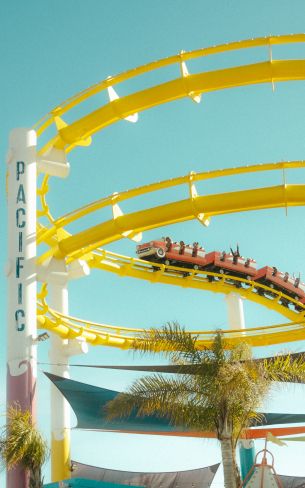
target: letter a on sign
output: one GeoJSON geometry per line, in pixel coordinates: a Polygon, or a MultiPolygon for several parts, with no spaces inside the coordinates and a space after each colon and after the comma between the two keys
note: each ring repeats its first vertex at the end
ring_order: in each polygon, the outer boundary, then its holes
{"type": "Polygon", "coordinates": [[[16,203],[22,202],[22,203],[26,204],[25,194],[24,189],[22,184],[20,184],[19,187],[17,195],[17,199],[16,203]]]}

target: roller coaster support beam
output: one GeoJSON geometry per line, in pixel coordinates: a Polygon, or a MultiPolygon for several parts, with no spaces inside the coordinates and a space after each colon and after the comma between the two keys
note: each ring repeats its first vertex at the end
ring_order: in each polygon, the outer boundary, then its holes
{"type": "MultiPolygon", "coordinates": [[[[36,146],[37,137],[34,130],[19,128],[11,131],[7,161],[8,225],[8,261],[7,265],[8,293],[7,350],[7,407],[18,404],[23,411],[30,411],[35,422],[37,364],[36,347],[37,334],[36,321],[36,297],[37,293],[36,270],[36,146]]],[[[26,471],[18,465],[15,469],[8,471],[7,476],[7,488],[28,488],[29,480],[26,471]]]]}
{"type": "MultiPolygon", "coordinates": [[[[70,408],[68,403],[59,391],[52,384],[51,389],[51,471],[52,481],[55,482],[70,478],[70,408]]],[[[46,280],[49,284],[50,295],[50,304],[54,310],[63,314],[68,315],[68,280],[88,274],[88,269],[84,263],[75,262],[73,269],[68,270],[64,260],[60,260],[52,259],[47,268],[46,273],[46,280]],[[78,264],[78,271],[76,267],[78,264]]],[[[66,378],[70,378],[69,369],[69,356],[88,353],[88,345],[82,340],[76,340],[62,339],[51,332],[51,346],[49,354],[52,373],[66,378]]]]}
{"type": "Polygon", "coordinates": [[[229,329],[245,329],[245,323],[243,305],[243,298],[237,293],[232,292],[228,294],[225,298],[227,303],[228,319],[229,329]]]}

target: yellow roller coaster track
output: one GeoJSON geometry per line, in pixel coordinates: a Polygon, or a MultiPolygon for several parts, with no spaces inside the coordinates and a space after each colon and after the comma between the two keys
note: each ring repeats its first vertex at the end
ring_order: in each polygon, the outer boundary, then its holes
{"type": "MultiPolygon", "coordinates": [[[[48,218],[48,225],[37,224],[38,243],[48,244],[49,249],[38,257],[38,262],[41,266],[52,257],[66,260],[67,264],[76,259],[85,259],[91,267],[149,281],[194,288],[227,294],[236,288],[236,282],[241,282],[237,292],[247,298],[280,313],[291,321],[287,324],[250,329],[243,333],[243,338],[255,346],[294,341],[305,339],[305,306],[286,296],[297,309],[284,306],[282,300],[286,295],[262,285],[246,280],[202,271],[188,270],[188,276],[184,276],[180,267],[160,265],[156,272],[151,263],[107,251],[99,247],[126,237],[136,240],[140,238],[142,231],[195,218],[207,226],[211,217],[229,213],[273,208],[305,205],[305,185],[284,185],[203,196],[198,196],[195,185],[196,181],[245,173],[304,167],[305,161],[294,161],[241,167],[200,173],[195,173],[114,194],[87,205],[57,219],[53,218],[46,200],[48,189],[48,176],[44,177],[39,191],[41,206],[37,216],[48,218]],[[124,215],[118,206],[120,202],[137,196],[183,184],[188,186],[189,198],[124,215]],[[112,207],[113,218],[72,235],[64,228],[69,224],[89,215],[106,206],[112,207]],[[208,278],[212,275],[214,280],[208,278]]],[[[68,154],[76,145],[89,145],[93,134],[111,124],[136,113],[157,105],[184,97],[190,97],[196,100],[201,93],[244,85],[305,79],[305,60],[274,60],[270,54],[272,45],[305,42],[305,34],[255,39],[183,53],[129,71],[100,82],[66,101],[52,111],[35,126],[39,136],[43,136],[44,143],[38,154],[43,155],[52,148],[62,149],[68,154]],[[116,99],[68,124],[61,119],[63,115],[103,90],[140,75],[173,64],[179,65],[181,74],[179,78],[116,99]],[[265,62],[194,74],[189,74],[185,65],[186,61],[218,53],[266,45],[269,51],[269,60],[265,62]],[[53,124],[57,133],[46,142],[48,129],[53,124]]],[[[39,297],[38,314],[39,326],[53,331],[66,338],[84,337],[91,344],[129,348],[142,330],[93,323],[62,315],[49,308],[46,302],[46,287],[43,286],[39,297]]],[[[198,336],[198,346],[210,345],[213,335],[213,331],[201,332],[192,331],[198,336]]],[[[239,340],[241,332],[231,330],[226,333],[231,341],[239,340]]]]}

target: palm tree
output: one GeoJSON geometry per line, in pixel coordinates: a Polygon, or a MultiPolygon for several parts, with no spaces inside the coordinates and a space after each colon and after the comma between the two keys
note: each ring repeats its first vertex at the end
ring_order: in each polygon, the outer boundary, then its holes
{"type": "Polygon", "coordinates": [[[197,344],[197,337],[192,336],[176,323],[170,323],[159,329],[151,329],[145,332],[140,341],[134,343],[134,349],[144,353],[162,353],[173,366],[173,370],[181,374],[164,377],[162,374],[155,374],[137,379],[125,393],[120,393],[115,399],[108,403],[106,408],[109,419],[117,417],[127,417],[136,411],[138,416],[155,414],[169,419],[172,424],[200,430],[214,432],[220,442],[224,475],[224,484],[226,488],[237,488],[240,484],[240,477],[235,454],[237,442],[243,430],[261,418],[258,411],[270,390],[273,381],[305,381],[305,365],[303,357],[279,356],[269,359],[253,360],[250,347],[244,341],[231,347],[224,339],[221,332],[217,331],[211,349],[198,349],[197,344]]]}
{"type": "Polygon", "coordinates": [[[41,471],[42,466],[48,455],[48,448],[46,442],[33,424],[30,411],[22,411],[18,405],[14,405],[9,408],[7,414],[7,424],[2,428],[0,436],[0,454],[2,462],[8,469],[13,469],[19,464],[29,472],[29,488],[43,488],[43,481],[41,471]]]}

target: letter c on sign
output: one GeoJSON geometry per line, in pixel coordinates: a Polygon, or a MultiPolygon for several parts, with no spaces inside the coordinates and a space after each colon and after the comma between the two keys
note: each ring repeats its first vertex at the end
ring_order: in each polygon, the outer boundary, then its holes
{"type": "Polygon", "coordinates": [[[25,222],[24,218],[20,223],[21,215],[24,216],[25,216],[26,212],[24,208],[18,208],[16,211],[16,224],[18,228],[22,228],[25,227],[25,222]]]}
{"type": "Polygon", "coordinates": [[[25,317],[25,313],[24,310],[20,309],[17,309],[15,313],[16,327],[17,331],[23,331],[25,328],[25,324],[23,323],[19,323],[21,319],[25,317]]]}

